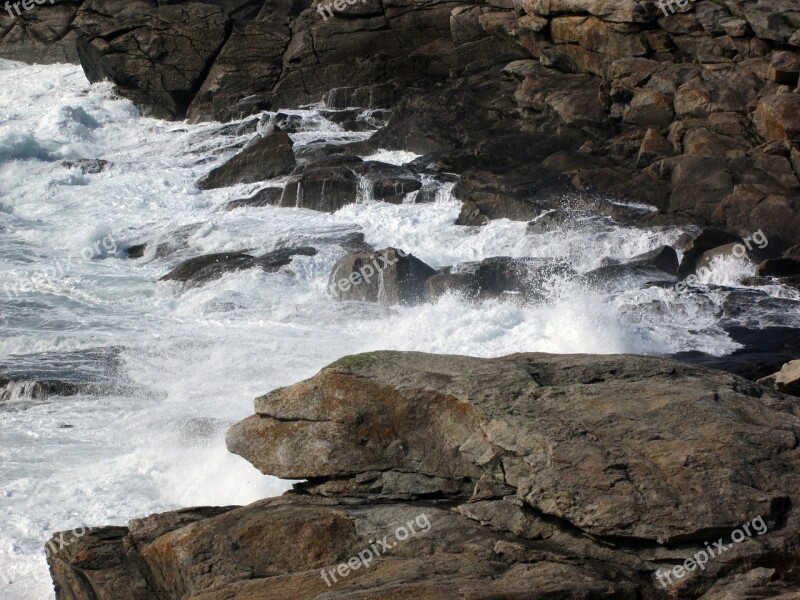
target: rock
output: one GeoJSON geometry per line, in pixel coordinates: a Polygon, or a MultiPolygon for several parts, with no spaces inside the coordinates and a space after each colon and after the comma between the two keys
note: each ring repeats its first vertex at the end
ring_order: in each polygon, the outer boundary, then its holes
{"type": "Polygon", "coordinates": [[[526,230],[526,234],[533,235],[541,234],[556,230],[561,230],[568,226],[571,220],[569,215],[565,212],[558,209],[554,209],[543,214],[528,223],[526,230]]]}
{"type": "Polygon", "coordinates": [[[646,287],[664,282],[674,282],[678,271],[678,260],[676,251],[671,246],[663,246],[650,251],[630,258],[621,263],[613,262],[588,272],[581,277],[584,281],[594,286],[598,286],[608,289],[629,289],[633,287],[646,287]]]}
{"type": "Polygon", "coordinates": [[[463,295],[469,298],[476,297],[480,292],[478,279],[473,272],[452,272],[451,268],[445,272],[436,274],[428,278],[425,282],[424,298],[426,302],[435,302],[443,296],[449,293],[455,293],[463,295]]]}
{"type": "Polygon", "coordinates": [[[712,262],[717,258],[733,257],[742,258],[748,254],[745,246],[738,242],[731,242],[704,252],[696,259],[695,263],[694,272],[699,274],[703,269],[708,270],[712,262]]]}
{"type": "Polygon", "coordinates": [[[165,275],[161,277],[159,281],[179,281],[192,286],[201,285],[221,277],[227,273],[258,267],[267,272],[276,272],[280,267],[290,264],[294,255],[308,256],[314,256],[317,252],[313,247],[279,248],[278,249],[260,257],[256,257],[242,252],[230,252],[211,254],[189,259],[165,275]]]}
{"type": "Polygon", "coordinates": [[[779,250],[800,243],[800,217],[800,201],[792,197],[770,194],[769,189],[764,186],[746,183],[735,186],[733,192],[724,198],[712,214],[713,221],[724,224],[727,229],[735,231],[769,231],[769,247],[779,250]]]}
{"type": "MultiPolygon", "coordinates": [[[[473,519],[453,512],[434,500],[421,507],[392,501],[378,507],[355,499],[343,502],[291,493],[281,498],[258,501],[246,507],[199,508],[162,514],[132,521],[128,528],[94,528],[50,557],[51,567],[63,586],[56,586],[77,600],[135,600],[188,597],[200,600],[306,598],[377,597],[391,591],[392,596],[434,600],[457,597],[485,600],[510,595],[542,600],[555,596],[635,600],[635,584],[619,581],[612,565],[571,563],[568,551],[547,550],[535,553],[536,561],[520,562],[525,548],[511,542],[509,535],[482,527],[473,519]]],[[[617,567],[626,577],[643,580],[631,567],[617,567]]]]}
{"type": "Polygon", "coordinates": [[[232,210],[247,207],[253,207],[276,206],[280,204],[283,193],[283,187],[268,187],[259,191],[253,196],[228,202],[223,207],[224,210],[232,210]]]}
{"type": "Polygon", "coordinates": [[[635,538],[657,546],[677,541],[701,547],[711,531],[723,531],[752,519],[752,514],[775,518],[789,510],[783,499],[797,494],[797,482],[780,476],[798,460],[793,451],[800,407],[737,377],[658,358],[598,356],[515,355],[499,359],[479,359],[411,353],[383,352],[344,358],[305,382],[275,391],[256,400],[256,414],[229,430],[227,446],[264,472],[286,478],[348,478],[365,471],[419,472],[447,480],[466,478],[477,481],[486,474],[515,489],[519,502],[597,538],[635,538]],[[749,486],[736,484],[742,476],[749,486]]]}
{"type": "Polygon", "coordinates": [[[453,195],[464,201],[460,214],[456,221],[456,225],[475,226],[483,226],[491,220],[505,218],[518,221],[529,221],[540,215],[541,207],[526,198],[526,194],[478,184],[472,179],[461,179],[453,189],[453,195]]]}
{"type": "Polygon", "coordinates": [[[792,86],[797,84],[800,77],[800,56],[797,52],[785,51],[775,51],[770,61],[767,73],[770,80],[778,84],[792,86]]]}
{"type": "Polygon", "coordinates": [[[142,0],[134,0],[121,5],[95,0],[82,3],[71,26],[77,30],[77,51],[88,79],[92,82],[112,80],[120,92],[144,108],[146,113],[159,118],[181,119],[185,116],[190,103],[211,63],[218,54],[226,40],[227,17],[222,8],[211,4],[186,2],[156,5],[142,0]]]}
{"type": "Polygon", "coordinates": [[[800,554],[795,506],[800,483],[784,474],[797,471],[796,439],[800,432],[800,400],[769,390],[732,375],[657,357],[525,354],[490,359],[397,352],[379,352],[342,358],[307,380],[256,399],[255,414],[228,431],[227,445],[266,473],[304,480],[294,491],[244,507],[193,508],[132,520],[128,527],[96,528],[54,537],[48,557],[58,599],[92,600],[296,598],[411,597],[429,600],[444,598],[586,598],[631,600],[664,597],[665,570],[671,595],[695,599],[742,588],[759,597],[797,588],[793,570],[779,568],[796,563],[800,554]],[[678,579],[670,570],[711,547],[715,539],[729,540],[734,529],[749,532],[726,547],[725,554],[678,579]]]}
{"type": "Polygon", "coordinates": [[[675,115],[670,101],[665,95],[653,90],[637,88],[632,99],[623,114],[623,121],[629,123],[643,127],[653,127],[662,128],[668,125],[673,119],[675,115]]]}
{"type": "Polygon", "coordinates": [[[675,152],[673,147],[656,129],[648,128],[642,141],[637,157],[637,166],[643,167],[650,164],[659,158],[672,156],[675,152]]]}
{"type": "Polygon", "coordinates": [[[342,301],[353,301],[376,302],[386,305],[409,304],[419,303],[423,300],[425,281],[437,273],[434,269],[412,255],[395,248],[388,248],[375,252],[349,254],[338,261],[331,272],[328,285],[328,292],[336,299],[342,301]]]}
{"type": "Polygon", "coordinates": [[[729,17],[721,21],[720,25],[727,35],[731,37],[743,37],[751,35],[752,31],[745,19],[738,17],[729,17]]]}
{"type": "Polygon", "coordinates": [[[333,213],[346,205],[354,203],[358,200],[359,186],[359,178],[350,167],[313,167],[303,170],[301,174],[290,177],[285,186],[281,197],[280,206],[288,207],[303,208],[333,213]]]}
{"type": "Polygon", "coordinates": [[[689,243],[684,251],[678,272],[678,274],[682,279],[695,272],[698,261],[703,254],[715,248],[729,244],[741,243],[742,240],[738,237],[717,229],[707,228],[698,233],[689,243]]]}
{"type": "Polygon", "coordinates": [[[800,136],[800,94],[777,94],[779,95],[765,97],[760,100],[753,115],[753,121],[760,136],[766,140],[773,140],[796,139],[800,136]]]}
{"type": "Polygon", "coordinates": [[[64,161],[61,163],[64,167],[72,169],[79,169],[84,174],[97,174],[106,170],[111,164],[109,161],[98,159],[81,159],[73,161],[64,161]]]}
{"type": "Polygon", "coordinates": [[[800,397],[800,360],[796,360],[785,364],[775,377],[775,388],[780,391],[800,397]]]}
{"type": "Polygon", "coordinates": [[[355,172],[367,180],[363,183],[367,188],[368,196],[373,199],[398,204],[403,202],[407,194],[422,189],[422,184],[409,169],[391,164],[374,161],[362,161],[352,167],[355,172]]]}
{"type": "Polygon", "coordinates": [[[14,9],[9,5],[10,14],[4,10],[0,15],[0,55],[6,59],[36,64],[69,63],[78,64],[79,60],[76,45],[77,31],[71,26],[80,7],[80,2],[54,1],[44,6],[36,6],[35,10],[24,10],[24,6],[18,6],[19,16],[15,14],[14,9]]]}
{"type": "Polygon", "coordinates": [[[624,264],[629,266],[642,267],[654,267],[666,273],[670,274],[677,275],[679,266],[677,254],[673,248],[665,245],[648,252],[638,255],[626,260],[624,264]]]}
{"type": "Polygon", "coordinates": [[[112,394],[126,396],[130,394],[131,390],[129,378],[119,370],[119,348],[110,347],[61,352],[47,352],[28,354],[15,354],[4,358],[0,370],[0,402],[15,401],[32,401],[41,402],[58,397],[81,395],[105,395],[112,394]]]}
{"type": "MultiPolygon", "coordinates": [[[[270,19],[248,21],[238,18],[226,24],[230,32],[223,46],[211,65],[207,75],[196,83],[199,88],[188,106],[187,115],[191,122],[205,120],[227,120],[236,119],[265,110],[283,108],[270,102],[269,97],[280,78],[283,68],[283,55],[290,43],[291,33],[285,23],[286,19],[283,15],[275,14],[270,19]]],[[[284,131],[291,132],[298,121],[286,120],[287,114],[275,122],[284,131]]],[[[280,11],[284,2],[271,2],[274,11],[280,11]]]]}
{"type": "Polygon", "coordinates": [[[800,259],[796,258],[787,258],[777,258],[764,260],[758,265],[756,275],[760,277],[789,277],[800,276],[800,259]]]}
{"type": "Polygon", "coordinates": [[[222,165],[214,169],[197,183],[199,188],[205,190],[229,186],[241,183],[253,183],[270,179],[289,174],[295,166],[295,156],[292,148],[293,142],[286,133],[278,129],[265,136],[257,136],[250,141],[241,152],[222,165]]]}
{"type": "Polygon", "coordinates": [[[694,351],[676,353],[673,357],[690,363],[716,369],[721,369],[752,380],[756,380],[775,373],[786,362],[800,358],[800,330],[790,327],[775,327],[749,328],[738,326],[727,326],[723,328],[731,339],[742,346],[726,356],[714,356],[694,351]]]}
{"type": "Polygon", "coordinates": [[[540,300],[544,298],[547,286],[555,279],[574,276],[575,273],[568,262],[554,259],[531,258],[491,257],[477,263],[464,263],[451,268],[446,272],[437,274],[426,281],[425,294],[426,301],[435,301],[445,293],[454,291],[470,297],[481,299],[509,297],[519,297],[525,300],[540,300]]]}

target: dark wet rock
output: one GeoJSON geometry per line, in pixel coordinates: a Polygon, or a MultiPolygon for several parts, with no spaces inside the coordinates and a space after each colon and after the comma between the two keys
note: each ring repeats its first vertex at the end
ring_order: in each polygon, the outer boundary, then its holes
{"type": "Polygon", "coordinates": [[[100,0],[91,0],[83,3],[71,27],[78,31],[77,50],[88,79],[93,82],[108,80],[114,81],[118,90],[141,106],[145,107],[147,113],[160,118],[183,118],[209,67],[224,45],[227,35],[227,16],[223,7],[205,3],[192,3],[186,2],[155,5],[143,0],[135,0],[121,4],[100,0]]]}
{"type": "Polygon", "coordinates": [[[415,304],[423,301],[425,281],[437,273],[434,269],[412,255],[394,248],[387,248],[376,252],[358,253],[346,255],[336,263],[329,277],[328,288],[330,294],[338,300],[376,302],[386,305],[415,304]]]}
{"type": "Polygon", "coordinates": [[[695,260],[694,272],[699,273],[710,268],[712,262],[716,259],[721,259],[729,257],[736,257],[741,258],[746,256],[746,248],[740,242],[731,242],[704,252],[695,260]]]}
{"type": "Polygon", "coordinates": [[[376,117],[370,118],[365,118],[363,109],[348,109],[346,110],[324,110],[320,112],[328,120],[339,125],[346,131],[374,131],[386,123],[376,117]]]}
{"type": "Polygon", "coordinates": [[[72,169],[79,169],[84,175],[89,174],[97,174],[107,169],[112,164],[108,161],[99,159],[80,159],[73,161],[63,161],[62,166],[72,169]]]}
{"type": "Polygon", "coordinates": [[[294,175],[285,183],[280,205],[286,207],[304,208],[331,213],[357,201],[359,179],[352,169],[345,167],[324,167],[306,169],[299,175],[294,175]]]}
{"type": "Polygon", "coordinates": [[[571,219],[567,213],[561,210],[555,209],[544,213],[528,223],[526,230],[527,234],[534,235],[541,234],[553,231],[557,231],[565,229],[568,225],[571,219]]]}
{"type": "Polygon", "coordinates": [[[25,10],[23,5],[18,5],[19,15],[10,7],[11,14],[5,10],[0,11],[0,56],[6,59],[38,64],[67,63],[79,63],[76,46],[77,32],[72,25],[77,12],[80,7],[80,2],[72,0],[48,0],[47,4],[37,3],[32,10],[25,10]]]}
{"type": "Polygon", "coordinates": [[[556,182],[567,188],[656,206],[661,223],[688,221],[742,235],[762,228],[778,250],[800,243],[798,159],[800,14],[792,0],[698,4],[665,18],[655,2],[610,8],[589,1],[566,6],[540,2],[434,3],[412,0],[398,7],[370,1],[347,7],[346,16],[324,19],[315,6],[286,0],[206,2],[133,0],[121,8],[109,0],[46,3],[12,20],[0,10],[0,52],[9,57],[61,52],[74,39],[89,80],[108,80],[150,114],[171,118],[231,120],[266,110],[324,101],[344,126],[353,129],[381,126],[386,115],[356,114],[354,107],[393,108],[388,123],[360,147],[409,150],[440,158],[447,171],[465,174],[479,168],[483,187],[501,191],[494,199],[457,195],[470,204],[460,223],[475,225],[493,217],[534,219],[545,206],[524,217],[522,204],[556,182]],[[485,175],[516,182],[527,180],[525,191],[485,175]]]}
{"type": "Polygon", "coordinates": [[[166,258],[187,248],[189,244],[189,238],[200,230],[206,223],[191,223],[172,230],[167,230],[163,232],[150,241],[128,245],[124,251],[128,258],[136,259],[147,257],[153,259],[166,258]]]}
{"type": "Polygon", "coordinates": [[[293,150],[293,142],[285,132],[276,130],[266,135],[253,138],[244,148],[241,152],[222,165],[214,169],[197,183],[201,189],[211,189],[233,185],[240,183],[253,183],[270,179],[291,173],[295,166],[295,158],[293,150]]]}
{"type": "Polygon", "coordinates": [[[6,356],[0,366],[0,402],[11,400],[44,400],[56,396],[72,396],[80,394],[94,394],[109,393],[126,394],[131,391],[131,384],[119,369],[119,349],[111,347],[69,352],[53,352],[6,356]]]}
{"type": "Polygon", "coordinates": [[[366,161],[352,167],[356,173],[366,178],[370,193],[374,199],[397,204],[402,203],[406,195],[422,188],[422,184],[411,171],[403,167],[374,161],[366,161]]]}
{"type": "Polygon", "coordinates": [[[491,220],[504,218],[520,221],[529,221],[540,215],[542,207],[529,200],[526,194],[491,186],[485,186],[471,179],[461,179],[453,189],[453,194],[464,202],[462,209],[456,221],[456,225],[477,226],[483,226],[491,220]]]}
{"type": "Polygon", "coordinates": [[[638,255],[626,260],[623,264],[636,267],[654,267],[666,273],[677,275],[679,266],[677,254],[675,250],[669,246],[662,246],[651,251],[638,255]]]}
{"type": "Polygon", "coordinates": [[[757,276],[764,277],[777,277],[779,278],[800,276],[800,258],[790,258],[778,258],[765,260],[758,265],[757,272],[757,276]]]}
{"type": "Polygon", "coordinates": [[[508,297],[518,297],[525,300],[542,299],[546,292],[546,288],[553,280],[572,277],[576,275],[568,262],[556,259],[496,257],[490,257],[480,262],[460,264],[432,277],[426,282],[425,295],[427,301],[434,301],[444,294],[452,291],[471,297],[482,299],[508,297]]]}
{"type": "Polygon", "coordinates": [[[223,206],[223,210],[232,210],[240,208],[252,207],[279,206],[283,192],[283,187],[268,187],[259,191],[251,197],[230,201],[223,206]]]}
{"type": "Polygon", "coordinates": [[[631,287],[644,287],[675,282],[678,271],[678,260],[676,251],[671,246],[662,246],[646,253],[631,258],[621,262],[606,260],[606,264],[583,275],[582,279],[591,285],[598,286],[608,289],[625,289],[631,287]]]}
{"type": "Polygon", "coordinates": [[[447,268],[444,272],[437,273],[426,280],[424,294],[426,302],[435,302],[441,297],[449,293],[455,293],[463,295],[467,297],[477,297],[480,292],[479,282],[474,272],[453,272],[451,268],[447,268]]]}
{"type": "Polygon", "coordinates": [[[742,242],[741,238],[718,229],[707,228],[698,233],[687,246],[684,251],[678,273],[683,278],[695,272],[698,260],[708,251],[718,247],[742,242]]]}
{"type": "Polygon", "coordinates": [[[354,87],[334,87],[323,95],[322,100],[327,107],[334,109],[346,109],[352,107],[383,109],[391,108],[400,97],[399,90],[390,85],[378,85],[374,86],[354,87]]]}
{"type": "Polygon", "coordinates": [[[240,252],[228,252],[212,254],[189,259],[159,279],[162,281],[179,281],[189,285],[200,285],[219,278],[228,273],[253,268],[260,268],[267,272],[274,272],[291,263],[294,256],[314,256],[317,251],[310,247],[296,247],[294,248],[282,248],[258,257],[240,252]]]}
{"type": "Polygon", "coordinates": [[[731,338],[743,346],[726,356],[714,356],[695,351],[676,353],[673,357],[689,363],[727,371],[752,380],[760,379],[776,372],[786,363],[800,358],[800,330],[790,327],[775,327],[753,328],[733,326],[724,328],[731,338]]]}

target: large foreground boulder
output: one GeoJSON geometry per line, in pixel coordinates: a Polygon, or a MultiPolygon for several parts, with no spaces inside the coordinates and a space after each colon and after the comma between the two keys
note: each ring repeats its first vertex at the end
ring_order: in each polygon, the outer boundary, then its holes
{"type": "Polygon", "coordinates": [[[799,468],[800,401],[728,374],[655,357],[523,354],[491,359],[396,352],[379,352],[342,358],[308,380],[256,399],[256,414],[230,429],[227,446],[266,473],[305,481],[281,497],[239,507],[187,509],[132,521],[128,527],[92,528],[79,537],[66,533],[49,557],[58,600],[184,600],[363,599],[385,597],[420,600],[449,599],[737,599],[791,597],[800,585],[800,524],[795,510],[800,494],[799,468]]]}

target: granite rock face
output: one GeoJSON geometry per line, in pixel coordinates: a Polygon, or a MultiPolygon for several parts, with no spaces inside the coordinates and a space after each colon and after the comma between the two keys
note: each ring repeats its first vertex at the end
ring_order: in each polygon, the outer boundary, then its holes
{"type": "Polygon", "coordinates": [[[256,414],[231,428],[227,446],[267,474],[306,480],[282,496],[241,507],[187,509],[132,521],[128,528],[95,528],[49,557],[59,599],[123,600],[157,597],[166,599],[427,598],[761,598],[793,593],[800,584],[800,524],[797,517],[800,416],[800,400],[725,373],[651,357],[525,354],[489,359],[396,352],[380,352],[343,358],[304,382],[275,390],[255,401],[256,414]],[[710,558],[701,570],[692,559],[719,540],[725,546],[724,555],[710,558]]]}

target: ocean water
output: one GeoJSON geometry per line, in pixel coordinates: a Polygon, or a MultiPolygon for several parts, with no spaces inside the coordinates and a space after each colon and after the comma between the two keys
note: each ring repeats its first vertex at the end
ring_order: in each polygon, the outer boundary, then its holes
{"type": "MultiPolygon", "coordinates": [[[[452,185],[440,185],[435,203],[391,205],[364,199],[333,214],[277,207],[219,210],[227,201],[248,196],[263,186],[246,185],[200,192],[194,182],[249,137],[215,123],[192,125],[145,118],[107,84],[89,85],[76,65],[30,66],[0,60],[0,365],[22,373],[54,372],[97,386],[79,395],[38,398],[25,384],[8,391],[0,406],[0,598],[15,599],[53,598],[43,545],[55,531],[108,524],[125,524],[129,519],[184,506],[240,504],[280,493],[292,484],[262,474],[224,448],[225,429],[253,412],[252,398],[307,377],[343,355],[381,348],[490,356],[519,352],[667,354],[690,349],[721,355],[737,348],[722,327],[738,322],[725,306],[734,293],[753,304],[747,324],[800,326],[799,294],[775,285],[744,294],[740,282],[755,271],[752,262],[731,257],[715,262],[707,279],[683,294],[671,286],[596,288],[574,281],[556,281],[548,288],[546,302],[524,304],[512,298],[477,303],[451,294],[433,304],[392,308],[360,303],[337,303],[325,293],[329,271],[345,251],[335,242],[348,233],[361,232],[374,247],[397,246],[436,267],[497,256],[565,258],[580,274],[602,265],[605,258],[624,259],[680,239],[681,229],[644,230],[593,221],[580,228],[527,236],[525,223],[500,220],[478,229],[454,226],[461,204],[451,196],[452,185]],[[298,258],[275,274],[244,270],[191,290],[157,279],[183,260],[206,253],[245,250],[259,254],[292,243],[317,247],[318,255],[298,258]],[[175,252],[158,259],[151,250],[138,260],[124,257],[128,246],[156,240],[177,242],[175,252]],[[104,159],[112,164],[94,175],[61,164],[76,159],[104,159]]],[[[370,134],[346,132],[311,108],[286,112],[302,117],[302,130],[292,136],[298,148],[315,141],[354,141],[370,134]]],[[[413,153],[382,151],[368,158],[401,165],[416,158],[413,153]]]]}

